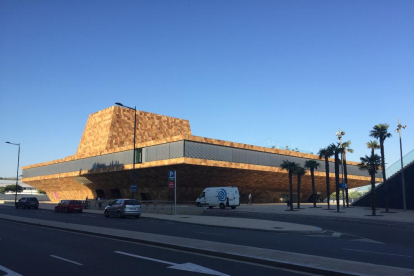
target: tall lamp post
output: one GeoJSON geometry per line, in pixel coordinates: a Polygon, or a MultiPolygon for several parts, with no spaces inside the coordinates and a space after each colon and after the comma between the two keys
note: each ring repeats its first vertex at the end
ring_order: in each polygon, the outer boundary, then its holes
{"type": "MultiPolygon", "coordinates": [[[[135,184],[135,159],[136,159],[135,155],[136,147],[135,149],[136,135],[136,105],[134,108],[126,106],[118,102],[114,103],[119,106],[124,107],[129,109],[134,110],[134,129],[133,154],[133,161],[132,178],[132,186],[136,185],[135,184]]],[[[132,187],[131,186],[131,191],[132,195],[131,198],[134,199],[134,191],[132,191],[132,187]]]]}
{"type": "Polygon", "coordinates": [[[401,132],[401,128],[405,129],[406,127],[406,125],[402,125],[399,118],[398,123],[398,125],[396,131],[398,134],[399,132],[400,144],[400,148],[401,164],[402,182],[402,187],[403,205],[404,211],[406,211],[406,201],[405,192],[404,175],[403,159],[402,150],[402,143],[401,132]]]}
{"type": "MultiPolygon", "coordinates": [[[[345,133],[345,132],[340,129],[339,132],[335,133],[335,134],[338,138],[341,149],[342,147],[342,142],[341,140],[343,135],[344,137],[345,133]]],[[[342,180],[341,182],[343,186],[344,180],[344,174],[343,157],[343,151],[341,151],[341,167],[342,180]]],[[[343,188],[342,193],[343,191],[343,209],[345,209],[345,197],[344,193],[347,188],[343,188]]]]}
{"type": "Polygon", "coordinates": [[[19,167],[20,150],[20,143],[12,143],[8,141],[6,141],[6,143],[18,146],[18,154],[17,171],[16,177],[15,194],[15,205],[17,201],[17,191],[18,183],[19,167]]]}

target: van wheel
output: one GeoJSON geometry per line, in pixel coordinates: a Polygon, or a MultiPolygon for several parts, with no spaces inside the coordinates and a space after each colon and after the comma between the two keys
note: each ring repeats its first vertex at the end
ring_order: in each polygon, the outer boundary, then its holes
{"type": "Polygon", "coordinates": [[[210,209],[211,209],[214,207],[212,206],[207,207],[210,209]]]}
{"type": "Polygon", "coordinates": [[[220,209],[225,209],[225,205],[222,203],[220,203],[220,209]]]}
{"type": "Polygon", "coordinates": [[[236,206],[231,206],[231,209],[236,209],[236,206]]]}
{"type": "Polygon", "coordinates": [[[198,207],[202,207],[201,203],[199,202],[195,205],[198,207]]]}

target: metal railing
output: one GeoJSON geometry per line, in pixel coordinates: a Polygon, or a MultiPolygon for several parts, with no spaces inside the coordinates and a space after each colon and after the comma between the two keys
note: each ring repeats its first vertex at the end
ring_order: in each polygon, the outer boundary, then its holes
{"type": "MultiPolygon", "coordinates": [[[[400,171],[401,171],[401,161],[400,159],[394,163],[387,168],[386,169],[386,175],[387,179],[394,175],[400,171]]],[[[403,155],[403,160],[404,168],[406,167],[413,162],[414,162],[414,149],[407,154],[404,157],[403,155]]]]}

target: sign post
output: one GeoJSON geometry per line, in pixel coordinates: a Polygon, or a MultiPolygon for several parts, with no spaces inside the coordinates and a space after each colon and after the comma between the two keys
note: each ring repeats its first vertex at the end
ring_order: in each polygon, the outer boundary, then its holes
{"type": "Polygon", "coordinates": [[[177,190],[176,179],[176,173],[175,169],[173,172],[172,170],[168,172],[168,186],[170,189],[174,189],[174,215],[176,215],[176,198],[177,198],[176,194],[177,190]]]}

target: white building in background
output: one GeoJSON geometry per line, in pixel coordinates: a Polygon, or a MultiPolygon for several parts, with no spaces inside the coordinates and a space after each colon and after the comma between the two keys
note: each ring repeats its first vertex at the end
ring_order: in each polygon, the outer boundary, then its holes
{"type": "MultiPolygon", "coordinates": [[[[37,189],[24,183],[20,181],[18,181],[18,185],[20,185],[23,189],[23,191],[22,192],[18,192],[19,196],[20,194],[29,195],[36,195],[38,194],[37,189]]],[[[15,185],[17,181],[13,180],[0,180],[0,187],[4,187],[10,185],[15,185]]],[[[8,192],[4,194],[14,194],[14,192],[8,192]]]]}

